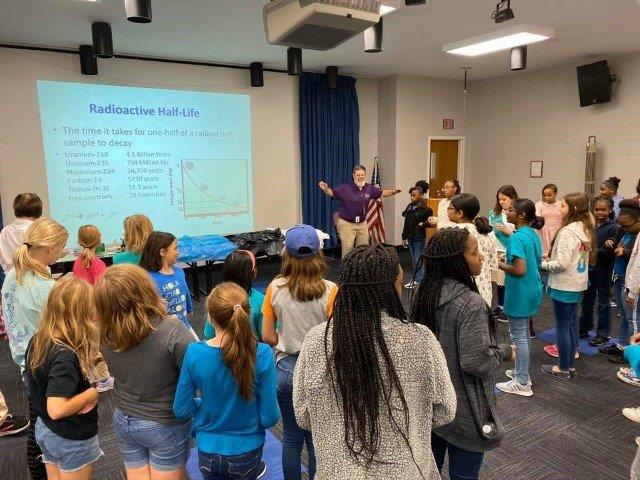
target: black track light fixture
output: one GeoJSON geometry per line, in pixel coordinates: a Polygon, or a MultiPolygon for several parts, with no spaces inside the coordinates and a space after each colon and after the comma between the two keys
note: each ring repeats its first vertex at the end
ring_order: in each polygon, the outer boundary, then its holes
{"type": "Polygon", "coordinates": [[[125,8],[127,20],[134,23],[150,23],[152,19],[151,0],[125,0],[125,8]]]}
{"type": "Polygon", "coordinates": [[[501,0],[497,5],[491,16],[495,23],[502,23],[514,19],[515,17],[510,5],[510,0],[501,0]]]}
{"type": "Polygon", "coordinates": [[[326,69],[326,83],[328,89],[337,89],[339,84],[338,71],[338,66],[327,66],[326,69]]]}
{"type": "Polygon", "coordinates": [[[82,75],[98,75],[98,69],[97,60],[94,54],[93,45],[81,45],[79,48],[79,55],[81,71],[82,75]]]}
{"type": "Polygon", "coordinates": [[[109,23],[101,22],[96,22],[91,25],[92,31],[93,48],[95,56],[99,58],[113,58],[113,47],[111,27],[109,23]]]}
{"type": "Polygon", "coordinates": [[[383,19],[381,16],[379,22],[372,26],[368,28],[364,32],[364,52],[369,53],[377,53],[382,52],[383,26],[383,19]]]}
{"type": "Polygon", "coordinates": [[[405,0],[405,6],[423,5],[426,4],[426,0],[405,0]]]}
{"type": "Polygon", "coordinates": [[[264,85],[263,68],[263,64],[259,62],[252,62],[249,67],[250,75],[251,87],[263,87],[264,85]]]}
{"type": "Polygon", "coordinates": [[[302,74],[302,50],[299,48],[291,47],[287,49],[287,74],[293,76],[302,74]]]}

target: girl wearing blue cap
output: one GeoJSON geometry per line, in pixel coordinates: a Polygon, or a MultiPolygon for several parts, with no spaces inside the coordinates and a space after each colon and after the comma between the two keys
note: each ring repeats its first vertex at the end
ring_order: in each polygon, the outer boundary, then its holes
{"type": "Polygon", "coordinates": [[[293,374],[300,350],[307,332],[315,326],[327,321],[332,315],[333,304],[337,291],[337,286],[324,278],[327,268],[325,260],[320,248],[320,240],[313,226],[300,224],[293,227],[286,232],[281,272],[270,284],[267,289],[262,309],[263,317],[263,341],[275,347],[277,355],[276,375],[277,383],[277,397],[281,413],[283,426],[283,451],[282,455],[283,473],[284,480],[299,480],[301,476],[301,457],[302,447],[306,443],[308,458],[308,468],[309,478],[314,478],[316,470],[316,462],[311,433],[299,427],[294,414],[292,397],[293,374]]]}

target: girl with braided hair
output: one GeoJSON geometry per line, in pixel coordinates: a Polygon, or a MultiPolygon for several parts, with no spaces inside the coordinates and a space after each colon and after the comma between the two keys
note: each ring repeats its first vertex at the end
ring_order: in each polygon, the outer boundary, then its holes
{"type": "Polygon", "coordinates": [[[379,246],[360,246],[351,251],[342,261],[339,272],[340,285],[335,302],[332,319],[310,330],[305,339],[297,364],[294,380],[294,408],[299,425],[313,432],[318,460],[317,479],[347,478],[351,480],[400,478],[436,480],[440,478],[429,445],[431,429],[450,422],[455,414],[455,396],[442,350],[435,337],[428,328],[408,322],[400,300],[402,273],[395,250],[379,246]]]}
{"type": "Polygon", "coordinates": [[[414,322],[428,326],[435,334],[443,349],[457,398],[456,416],[452,422],[434,429],[431,442],[433,453],[438,469],[442,468],[447,450],[449,455],[449,479],[478,479],[485,452],[497,447],[504,434],[504,429],[498,416],[493,377],[494,371],[505,361],[515,360],[515,348],[506,343],[498,343],[495,320],[488,306],[479,294],[473,276],[480,274],[483,258],[478,249],[478,242],[466,229],[449,228],[438,231],[430,240],[424,251],[425,276],[416,293],[411,317],[414,322]]]}

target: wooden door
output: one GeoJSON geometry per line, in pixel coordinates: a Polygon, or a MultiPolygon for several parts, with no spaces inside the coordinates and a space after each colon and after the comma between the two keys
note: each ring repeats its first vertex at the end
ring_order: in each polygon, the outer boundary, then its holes
{"type": "Polygon", "coordinates": [[[436,198],[441,194],[441,190],[446,180],[458,179],[458,140],[431,140],[430,147],[431,156],[430,161],[430,177],[429,181],[430,187],[430,198],[436,198]]]}

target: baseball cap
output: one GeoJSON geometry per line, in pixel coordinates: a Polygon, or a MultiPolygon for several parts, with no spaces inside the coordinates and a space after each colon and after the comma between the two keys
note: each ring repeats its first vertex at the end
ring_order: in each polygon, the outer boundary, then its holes
{"type": "Polygon", "coordinates": [[[320,248],[320,240],[313,226],[302,224],[298,224],[287,230],[284,241],[285,247],[287,252],[294,257],[301,258],[308,258],[313,256],[319,252],[320,248]]]}

